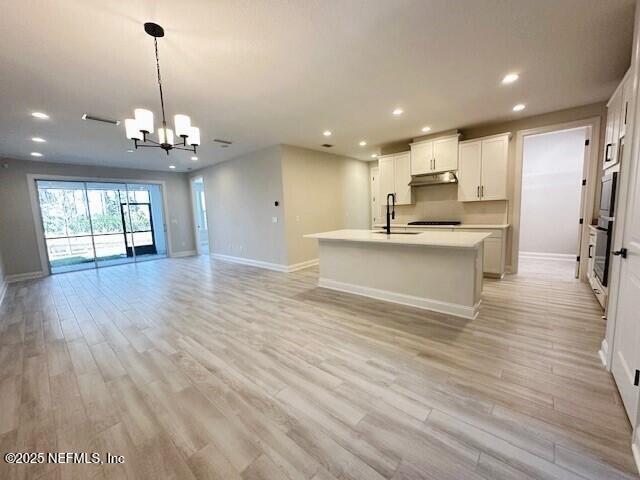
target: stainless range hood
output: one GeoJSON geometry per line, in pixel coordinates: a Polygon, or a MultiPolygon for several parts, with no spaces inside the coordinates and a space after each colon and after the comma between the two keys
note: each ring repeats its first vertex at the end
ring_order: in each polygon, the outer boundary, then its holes
{"type": "Polygon", "coordinates": [[[436,174],[431,174],[413,175],[411,180],[408,185],[411,186],[424,186],[446,184],[455,183],[459,182],[454,171],[449,171],[436,174]]]}

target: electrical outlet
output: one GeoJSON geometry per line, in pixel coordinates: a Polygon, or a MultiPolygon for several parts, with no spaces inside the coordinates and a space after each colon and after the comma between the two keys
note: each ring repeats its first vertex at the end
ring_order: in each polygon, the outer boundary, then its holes
{"type": "Polygon", "coordinates": [[[274,216],[273,218],[272,216],[272,223],[278,223],[278,217],[274,216]]]}

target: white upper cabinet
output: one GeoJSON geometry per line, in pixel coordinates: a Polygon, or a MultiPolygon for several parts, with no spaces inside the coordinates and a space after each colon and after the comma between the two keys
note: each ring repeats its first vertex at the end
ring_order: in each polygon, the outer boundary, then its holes
{"type": "Polygon", "coordinates": [[[383,156],[379,157],[379,197],[381,207],[386,205],[386,198],[389,193],[395,194],[395,201],[396,205],[404,205],[413,203],[411,188],[408,184],[411,180],[411,157],[409,152],[401,152],[403,153],[383,156]]]}
{"type": "Polygon", "coordinates": [[[458,135],[437,139],[433,141],[434,163],[434,172],[440,172],[454,170],[458,170],[458,135]]]}
{"type": "Polygon", "coordinates": [[[462,142],[459,147],[458,190],[458,200],[463,202],[476,201],[503,200],[507,199],[507,180],[509,133],[462,142]]]}
{"type": "Polygon", "coordinates": [[[411,175],[417,175],[429,173],[432,171],[433,159],[433,143],[429,141],[427,142],[422,142],[411,145],[411,175]]]}
{"type": "Polygon", "coordinates": [[[409,183],[411,180],[411,157],[409,151],[395,156],[395,173],[394,171],[395,182],[396,204],[402,205],[412,203],[412,192],[409,183]]]}
{"type": "Polygon", "coordinates": [[[629,117],[629,103],[632,93],[632,84],[628,72],[619,85],[607,104],[607,116],[605,130],[605,141],[603,159],[603,169],[607,169],[619,163],[621,153],[620,148],[621,144],[620,139],[625,136],[629,117]]]}
{"type": "Polygon", "coordinates": [[[475,201],[480,199],[481,158],[481,141],[475,141],[473,142],[462,142],[459,146],[458,192],[458,200],[463,202],[468,201],[475,201]]]}
{"type": "Polygon", "coordinates": [[[411,144],[411,175],[429,174],[453,170],[457,170],[458,166],[458,135],[454,135],[431,140],[418,142],[411,144]]]}
{"type": "Polygon", "coordinates": [[[508,149],[509,135],[502,135],[502,136],[490,138],[482,141],[481,191],[480,192],[482,200],[503,200],[507,198],[507,179],[508,149]]]}

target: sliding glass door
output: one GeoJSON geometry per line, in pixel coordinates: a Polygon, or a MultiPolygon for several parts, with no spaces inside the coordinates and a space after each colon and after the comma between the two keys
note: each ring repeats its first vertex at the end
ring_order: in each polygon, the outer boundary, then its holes
{"type": "Polygon", "coordinates": [[[161,187],[155,184],[127,184],[123,183],[60,181],[37,180],[37,187],[46,246],[51,273],[57,273],[158,258],[166,256],[166,248],[161,187]]]}

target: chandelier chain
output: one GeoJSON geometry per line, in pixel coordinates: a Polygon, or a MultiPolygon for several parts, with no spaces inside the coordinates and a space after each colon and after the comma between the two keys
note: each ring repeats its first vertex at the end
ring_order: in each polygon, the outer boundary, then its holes
{"type": "Polygon", "coordinates": [[[164,103],[163,94],[159,61],[157,38],[154,37],[155,52],[156,60],[157,72],[158,82],[160,94],[161,107],[163,120],[163,127],[166,128],[166,123],[164,103]]]}

